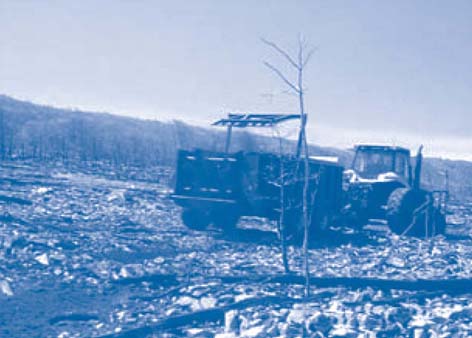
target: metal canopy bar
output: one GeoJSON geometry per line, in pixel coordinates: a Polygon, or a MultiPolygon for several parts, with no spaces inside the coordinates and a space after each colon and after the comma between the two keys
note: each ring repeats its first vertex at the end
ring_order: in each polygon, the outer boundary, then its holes
{"type": "Polygon", "coordinates": [[[300,119],[301,115],[299,114],[228,114],[228,117],[217,121],[211,125],[220,126],[237,127],[241,128],[250,127],[263,127],[272,126],[277,124],[283,122],[294,119],[300,119]]]}

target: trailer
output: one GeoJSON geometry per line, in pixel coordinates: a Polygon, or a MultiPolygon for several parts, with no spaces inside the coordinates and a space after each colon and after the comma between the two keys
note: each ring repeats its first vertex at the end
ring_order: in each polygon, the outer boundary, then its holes
{"type": "MultiPolygon", "coordinates": [[[[175,191],[171,198],[182,207],[182,221],[189,228],[202,230],[211,224],[225,231],[234,230],[241,216],[256,216],[278,221],[282,212],[284,223],[288,238],[299,239],[303,237],[302,216],[302,202],[304,178],[305,174],[300,156],[262,152],[229,152],[232,128],[257,127],[273,126],[278,123],[300,118],[300,115],[242,115],[230,114],[227,118],[214,123],[228,127],[224,152],[214,152],[201,149],[189,150],[179,150],[177,157],[177,171],[175,191]]],[[[312,232],[326,228],[339,212],[342,206],[343,194],[342,187],[343,167],[329,160],[309,158],[308,188],[310,224],[312,232]]]]}

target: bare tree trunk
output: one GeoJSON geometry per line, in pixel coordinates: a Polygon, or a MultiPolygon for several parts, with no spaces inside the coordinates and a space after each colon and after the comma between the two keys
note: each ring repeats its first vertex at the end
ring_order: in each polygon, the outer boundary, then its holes
{"type": "Polygon", "coordinates": [[[309,231],[310,227],[309,220],[308,190],[309,186],[309,173],[308,150],[306,138],[305,131],[304,129],[303,134],[304,156],[304,174],[303,197],[303,219],[304,233],[303,246],[304,260],[305,286],[305,296],[308,297],[310,296],[310,282],[309,259],[309,253],[308,249],[309,241],[309,231]]]}
{"type": "Polygon", "coordinates": [[[313,203],[308,204],[309,176],[310,178],[309,168],[309,157],[308,146],[306,138],[306,129],[307,115],[305,111],[304,104],[303,71],[306,65],[307,65],[314,50],[310,50],[304,58],[304,50],[305,44],[303,40],[299,39],[298,59],[294,59],[284,50],[274,43],[270,41],[262,39],[263,42],[272,48],[292,66],[297,70],[297,83],[291,82],[278,68],[267,62],[263,63],[271,70],[294,92],[298,94],[299,108],[301,118],[299,136],[296,153],[299,163],[303,154],[304,169],[303,173],[302,206],[302,219],[304,231],[303,247],[304,259],[305,289],[305,295],[307,298],[310,294],[310,281],[308,251],[310,223],[310,212],[309,208],[313,209],[313,203]]]}
{"type": "Polygon", "coordinates": [[[303,244],[304,262],[305,282],[306,280],[305,289],[305,296],[309,298],[310,292],[310,279],[308,250],[309,238],[309,207],[308,202],[309,174],[309,159],[308,146],[306,138],[306,125],[307,119],[304,107],[303,75],[303,49],[300,41],[298,60],[299,67],[298,70],[299,106],[301,117],[300,133],[302,146],[303,146],[304,175],[303,196],[302,204],[303,210],[303,217],[304,237],[303,244]]]}
{"type": "Polygon", "coordinates": [[[285,208],[286,210],[285,201],[285,171],[284,164],[282,142],[282,138],[278,132],[279,146],[280,170],[280,213],[278,222],[281,242],[282,260],[285,273],[290,273],[290,270],[288,262],[287,251],[286,235],[285,222],[285,208]]]}

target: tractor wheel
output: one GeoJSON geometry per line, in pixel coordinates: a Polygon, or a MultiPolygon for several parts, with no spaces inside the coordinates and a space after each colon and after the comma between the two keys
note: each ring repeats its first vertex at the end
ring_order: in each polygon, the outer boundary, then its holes
{"type": "Polygon", "coordinates": [[[206,229],[210,222],[210,220],[206,212],[202,210],[187,208],[183,210],[182,215],[181,217],[184,224],[189,228],[193,230],[202,230],[206,229]]]}
{"type": "Polygon", "coordinates": [[[217,209],[212,212],[211,219],[212,223],[217,227],[226,231],[233,231],[236,227],[240,217],[239,213],[229,209],[217,209]]]}
{"type": "Polygon", "coordinates": [[[430,205],[429,207],[429,215],[426,213],[420,213],[415,216],[415,210],[425,204],[428,200],[428,193],[422,190],[403,188],[398,188],[392,192],[388,199],[387,210],[387,219],[390,230],[399,235],[406,235],[419,237],[432,236],[439,234],[444,233],[445,225],[444,216],[430,205]]]}

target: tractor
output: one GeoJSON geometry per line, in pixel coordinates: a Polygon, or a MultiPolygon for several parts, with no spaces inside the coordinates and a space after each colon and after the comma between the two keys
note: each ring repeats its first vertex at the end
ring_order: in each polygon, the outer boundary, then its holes
{"type": "Polygon", "coordinates": [[[422,237],[427,237],[445,233],[446,224],[445,219],[445,212],[449,193],[445,190],[427,191],[421,188],[422,156],[422,146],[419,148],[413,169],[409,150],[401,147],[372,145],[357,145],[355,149],[355,153],[351,168],[345,171],[343,175],[343,186],[345,193],[345,206],[341,212],[349,222],[360,228],[371,220],[376,219],[386,220],[391,231],[399,235],[406,235],[422,237]]]}

